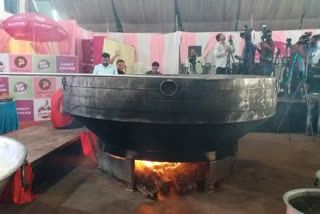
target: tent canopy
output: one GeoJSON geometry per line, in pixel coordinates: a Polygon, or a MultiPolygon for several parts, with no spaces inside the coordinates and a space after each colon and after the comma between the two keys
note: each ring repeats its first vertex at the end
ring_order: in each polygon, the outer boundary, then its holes
{"type": "Polygon", "coordinates": [[[271,30],[285,30],[315,28],[319,28],[320,24],[320,7],[319,0],[67,0],[52,0],[58,11],[61,17],[68,19],[76,19],[79,24],[86,29],[98,32],[157,32],[166,33],[179,30],[184,31],[202,32],[223,31],[238,31],[243,30],[243,26],[247,24],[255,30],[260,30],[261,24],[266,24],[271,30]]]}

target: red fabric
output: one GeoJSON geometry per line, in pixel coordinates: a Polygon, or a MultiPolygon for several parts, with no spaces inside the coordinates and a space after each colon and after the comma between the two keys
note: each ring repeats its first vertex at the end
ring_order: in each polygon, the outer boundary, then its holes
{"type": "Polygon", "coordinates": [[[151,35],[150,48],[150,62],[152,62],[156,61],[160,64],[159,71],[161,73],[163,73],[164,65],[164,46],[165,48],[164,41],[164,35],[160,34],[153,34],[151,35]]]}
{"type": "Polygon", "coordinates": [[[34,199],[38,197],[40,195],[36,195],[32,194],[32,190],[33,174],[31,164],[28,164],[25,168],[25,179],[27,186],[26,188],[22,187],[21,184],[21,169],[17,170],[13,177],[9,182],[0,197],[0,203],[10,203],[21,204],[30,202],[34,199]]]}
{"type": "Polygon", "coordinates": [[[72,119],[73,120],[71,116],[67,114],[61,113],[61,107],[63,104],[63,93],[62,89],[60,89],[51,96],[51,121],[54,127],[55,127],[59,128],[64,127],[72,123],[72,119]]]}
{"type": "MultiPolygon", "coordinates": [[[[88,132],[84,132],[80,134],[81,143],[83,152],[85,156],[89,156],[93,155],[92,145],[91,145],[89,137],[87,133],[88,132]]],[[[91,136],[92,142],[93,140],[94,146],[98,145],[96,143],[96,135],[90,131],[89,132],[91,136]]]]}
{"type": "Polygon", "coordinates": [[[102,36],[94,36],[93,40],[94,56],[94,64],[96,65],[101,63],[102,62],[102,58],[101,56],[103,51],[104,39],[106,37],[102,36]]]}
{"type": "Polygon", "coordinates": [[[54,21],[50,19],[46,16],[40,14],[30,13],[22,14],[13,15],[8,18],[2,22],[2,26],[6,32],[16,39],[18,40],[33,41],[43,42],[54,41],[60,41],[68,38],[67,32],[58,24],[54,21]]]}

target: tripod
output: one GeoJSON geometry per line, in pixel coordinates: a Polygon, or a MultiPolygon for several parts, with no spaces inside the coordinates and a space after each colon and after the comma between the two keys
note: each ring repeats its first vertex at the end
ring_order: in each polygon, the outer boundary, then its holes
{"type": "MultiPolygon", "coordinates": [[[[304,69],[303,61],[301,56],[297,53],[296,53],[294,58],[287,82],[288,84],[291,79],[292,75],[292,71],[294,66],[297,59],[298,58],[299,58],[301,62],[303,75],[296,90],[295,91],[294,95],[291,97],[290,97],[288,106],[286,111],[284,115],[281,120],[277,129],[277,131],[278,133],[280,129],[284,121],[284,120],[288,114],[291,106],[292,104],[292,100],[296,97],[297,93],[301,88],[302,87],[303,92],[305,101],[307,106],[308,113],[310,116],[310,106],[307,97],[307,92],[306,81],[308,69],[308,57],[306,57],[306,68],[304,69]]],[[[313,127],[311,122],[311,135],[314,136],[313,133],[313,127]]],[[[289,140],[291,139],[290,134],[288,132],[289,140]]],[[[308,50],[308,46],[305,46],[305,49],[308,50]]]]}

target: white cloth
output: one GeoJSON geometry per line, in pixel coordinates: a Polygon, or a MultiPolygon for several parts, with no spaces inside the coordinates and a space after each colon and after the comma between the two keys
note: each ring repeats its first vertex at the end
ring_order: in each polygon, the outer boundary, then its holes
{"type": "Polygon", "coordinates": [[[94,67],[93,74],[102,75],[113,75],[118,74],[118,73],[117,69],[115,65],[110,64],[107,66],[102,65],[104,64],[99,64],[94,67]]]}
{"type": "Polygon", "coordinates": [[[218,67],[225,68],[226,66],[228,54],[230,51],[230,53],[234,53],[235,50],[233,45],[229,45],[225,43],[219,42],[214,46],[214,59],[216,67],[218,67]]]}

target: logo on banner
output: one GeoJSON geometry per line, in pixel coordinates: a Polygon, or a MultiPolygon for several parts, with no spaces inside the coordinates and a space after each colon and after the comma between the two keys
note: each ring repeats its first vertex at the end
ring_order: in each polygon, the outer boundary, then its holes
{"type": "Polygon", "coordinates": [[[0,61],[0,72],[4,72],[4,67],[5,69],[3,62],[0,61]]]}
{"type": "Polygon", "coordinates": [[[38,69],[42,70],[49,69],[50,65],[50,63],[47,59],[43,59],[39,62],[38,67],[38,69]]]}
{"type": "Polygon", "coordinates": [[[20,93],[26,92],[27,90],[28,85],[26,83],[22,82],[18,82],[17,84],[16,82],[15,89],[14,88],[15,92],[20,93]]]}
{"type": "Polygon", "coordinates": [[[22,56],[19,56],[15,58],[14,63],[16,66],[16,67],[21,68],[23,68],[27,66],[27,60],[26,58],[22,56]]]}
{"type": "Polygon", "coordinates": [[[45,90],[49,90],[51,87],[51,81],[47,79],[42,79],[39,81],[39,85],[40,89],[45,90]]]}

